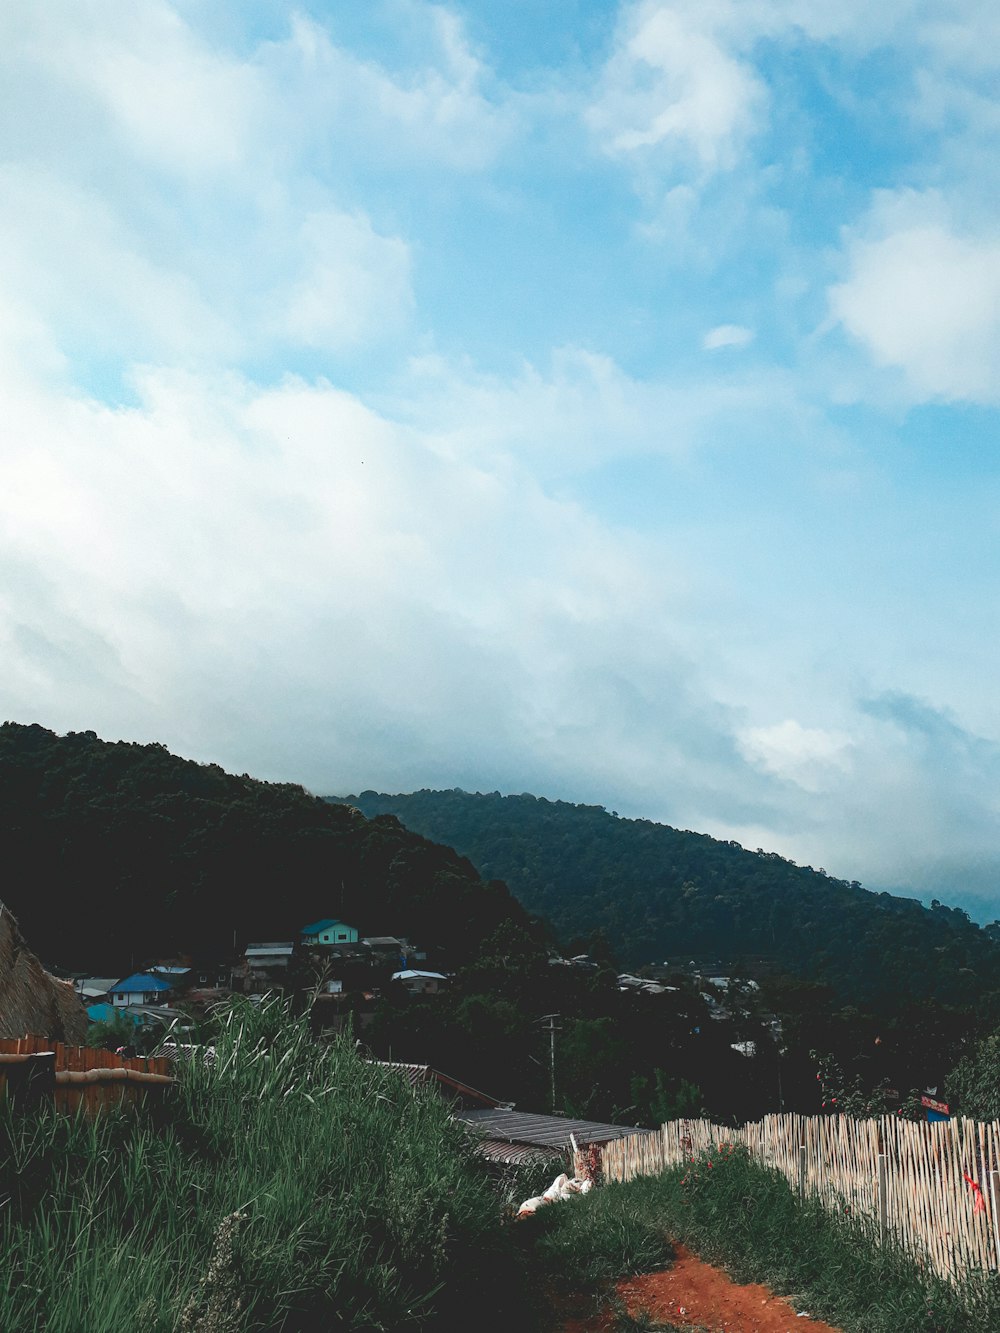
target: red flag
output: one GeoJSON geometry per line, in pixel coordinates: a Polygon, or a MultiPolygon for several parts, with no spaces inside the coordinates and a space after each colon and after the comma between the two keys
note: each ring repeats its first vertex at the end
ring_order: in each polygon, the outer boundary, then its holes
{"type": "Polygon", "coordinates": [[[986,1207],[981,1188],[979,1184],[973,1180],[968,1174],[963,1172],[964,1179],[972,1190],[975,1198],[974,1209],[974,1215],[986,1211],[986,1207]]]}

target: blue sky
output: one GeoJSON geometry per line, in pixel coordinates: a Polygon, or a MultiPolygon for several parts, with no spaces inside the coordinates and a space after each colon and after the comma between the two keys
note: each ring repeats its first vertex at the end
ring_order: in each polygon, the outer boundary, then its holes
{"type": "Polygon", "coordinates": [[[1000,16],[973,0],[820,3],[816,0],[546,0],[332,3],[57,0],[0,6],[0,386],[5,485],[0,492],[2,714],[15,719],[165,744],[184,754],[325,792],[463,785],[583,800],[766,847],[866,884],[959,902],[984,921],[1000,915],[1000,715],[992,683],[999,636],[1000,225],[996,221],[1000,16]]]}

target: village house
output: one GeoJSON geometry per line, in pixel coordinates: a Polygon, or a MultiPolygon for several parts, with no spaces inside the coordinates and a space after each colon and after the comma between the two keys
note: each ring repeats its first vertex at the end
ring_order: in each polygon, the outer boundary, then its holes
{"type": "MultiPolygon", "coordinates": [[[[246,948],[240,978],[247,994],[259,994],[274,988],[283,988],[287,985],[291,966],[295,953],[295,944],[291,942],[261,942],[249,944],[246,948]]],[[[234,975],[234,986],[237,979],[234,975]]]]}
{"type": "Polygon", "coordinates": [[[392,961],[398,960],[401,966],[405,968],[411,960],[423,961],[427,957],[424,952],[415,950],[408,940],[402,937],[386,936],[364,937],[362,943],[374,958],[392,961]]]}
{"type": "Polygon", "coordinates": [[[338,919],[324,918],[303,927],[301,931],[302,943],[308,947],[358,943],[359,933],[356,928],[338,919]]]}
{"type": "Polygon", "coordinates": [[[119,978],[113,977],[97,977],[83,976],[74,978],[73,987],[85,1005],[94,1005],[105,1001],[119,978]]]}
{"type": "Polygon", "coordinates": [[[174,989],[170,980],[163,976],[155,975],[151,972],[140,972],[131,975],[115,983],[110,989],[111,1004],[115,1007],[123,1008],[130,1005],[152,1005],[165,1003],[174,989]]]}
{"type": "Polygon", "coordinates": [[[393,972],[391,980],[400,984],[411,994],[430,994],[437,993],[446,987],[449,979],[443,973],[410,969],[393,972]]]}

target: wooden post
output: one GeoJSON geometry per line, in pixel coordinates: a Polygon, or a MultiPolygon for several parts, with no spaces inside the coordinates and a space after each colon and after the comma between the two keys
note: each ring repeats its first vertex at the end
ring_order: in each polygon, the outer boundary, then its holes
{"type": "Polygon", "coordinates": [[[798,1173],[798,1191],[800,1200],[804,1200],[806,1189],[807,1157],[807,1147],[805,1143],[800,1143],[799,1150],[798,1173]]]}
{"type": "Polygon", "coordinates": [[[993,1233],[997,1268],[1000,1269],[1000,1215],[998,1215],[998,1206],[1000,1206],[1000,1171],[993,1170],[989,1172],[990,1208],[993,1227],[993,1233]]]}
{"type": "Polygon", "coordinates": [[[19,1112],[36,1107],[44,1100],[54,1098],[55,1084],[55,1058],[53,1053],[41,1052],[27,1055],[25,1059],[7,1068],[7,1091],[13,1105],[19,1112]]]}
{"type": "Polygon", "coordinates": [[[888,1175],[887,1154],[880,1151],[878,1155],[878,1203],[880,1236],[885,1237],[888,1226],[888,1175]]]}

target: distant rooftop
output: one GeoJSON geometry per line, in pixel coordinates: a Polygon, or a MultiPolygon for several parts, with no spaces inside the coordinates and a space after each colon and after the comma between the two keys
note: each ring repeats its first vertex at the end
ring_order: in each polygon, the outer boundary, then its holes
{"type": "Polygon", "coordinates": [[[474,1102],[487,1108],[495,1108],[503,1104],[496,1099],[473,1088],[425,1064],[419,1064],[373,1060],[369,1062],[392,1070],[403,1075],[411,1087],[436,1086],[448,1095],[456,1094],[464,1100],[474,1102]]]}
{"type": "Polygon", "coordinates": [[[148,973],[135,973],[115,983],[109,990],[116,992],[123,992],[142,993],[160,991],[167,991],[171,989],[170,983],[162,978],[148,973]]]}
{"type": "Polygon", "coordinates": [[[572,1147],[571,1134],[579,1147],[607,1142],[646,1131],[630,1126],[622,1126],[497,1108],[456,1111],[456,1117],[482,1138],[477,1146],[480,1154],[490,1160],[506,1162],[539,1160],[561,1156],[572,1147]]]}

